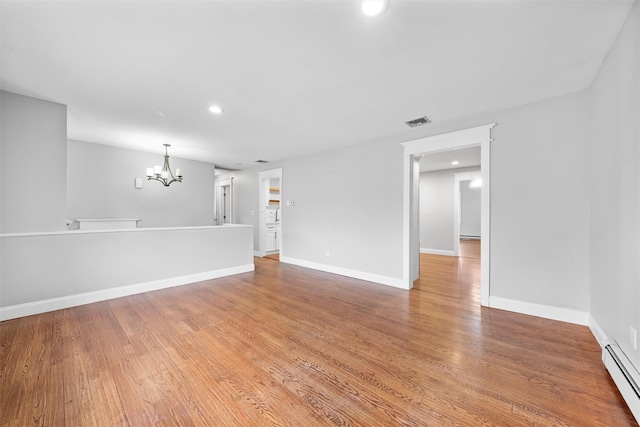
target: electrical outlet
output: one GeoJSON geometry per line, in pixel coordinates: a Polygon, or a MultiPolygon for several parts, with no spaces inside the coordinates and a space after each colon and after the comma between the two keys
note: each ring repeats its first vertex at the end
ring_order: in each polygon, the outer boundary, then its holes
{"type": "Polygon", "coordinates": [[[327,250],[325,250],[325,256],[328,257],[330,256],[330,252],[327,248],[327,250]]]}
{"type": "Polygon", "coordinates": [[[634,350],[637,350],[637,333],[636,329],[632,326],[630,326],[630,338],[631,344],[634,350]]]}

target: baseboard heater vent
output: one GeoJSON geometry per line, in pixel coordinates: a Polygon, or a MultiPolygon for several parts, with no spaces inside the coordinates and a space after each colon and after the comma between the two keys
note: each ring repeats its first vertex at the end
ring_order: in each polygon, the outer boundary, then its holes
{"type": "Polygon", "coordinates": [[[640,388],[638,385],[639,375],[628,359],[617,345],[606,345],[603,350],[602,358],[605,365],[616,385],[637,421],[640,423],[640,388]]]}

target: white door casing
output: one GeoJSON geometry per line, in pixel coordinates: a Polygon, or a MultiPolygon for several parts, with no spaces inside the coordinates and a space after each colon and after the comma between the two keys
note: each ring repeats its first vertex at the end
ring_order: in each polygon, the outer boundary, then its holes
{"type": "Polygon", "coordinates": [[[496,125],[493,123],[486,125],[415,140],[402,143],[404,151],[403,228],[403,279],[406,289],[412,289],[416,268],[415,264],[416,260],[414,239],[417,239],[419,231],[417,222],[412,220],[412,216],[419,201],[415,200],[413,191],[415,180],[413,171],[415,157],[420,155],[478,146],[481,146],[481,173],[483,184],[481,199],[481,305],[489,307],[490,283],[490,168],[491,129],[496,125]]]}
{"type": "Polygon", "coordinates": [[[233,178],[227,178],[215,182],[214,212],[215,212],[214,224],[219,225],[230,224],[234,223],[233,206],[233,178]]]}

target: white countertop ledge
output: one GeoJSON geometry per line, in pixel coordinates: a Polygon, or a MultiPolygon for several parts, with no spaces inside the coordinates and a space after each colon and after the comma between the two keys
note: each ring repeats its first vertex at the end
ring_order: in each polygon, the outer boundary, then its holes
{"type": "Polygon", "coordinates": [[[215,226],[193,226],[171,227],[138,228],[120,229],[86,230],[70,230],[50,232],[36,232],[0,234],[0,238],[30,237],[41,236],[73,235],[107,233],[129,233],[159,231],[186,231],[209,230],[235,228],[253,228],[253,225],[233,224],[225,224],[227,225],[215,226]]]}
{"type": "Polygon", "coordinates": [[[134,218],[119,218],[111,219],[107,218],[103,219],[99,219],[94,218],[88,219],[83,219],[79,218],[75,221],[82,222],[108,222],[129,221],[140,221],[140,219],[134,218]]]}

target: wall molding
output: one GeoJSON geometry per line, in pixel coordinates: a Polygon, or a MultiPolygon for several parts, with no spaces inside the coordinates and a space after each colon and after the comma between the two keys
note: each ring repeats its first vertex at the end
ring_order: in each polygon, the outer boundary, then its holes
{"type": "Polygon", "coordinates": [[[239,266],[159,280],[135,284],[72,295],[4,307],[0,307],[0,321],[8,320],[72,307],[131,295],[178,286],[186,285],[207,280],[253,271],[255,267],[251,264],[239,266]]]}
{"type": "Polygon", "coordinates": [[[280,256],[280,262],[299,266],[312,269],[340,275],[384,285],[404,289],[408,289],[405,284],[404,280],[400,278],[396,278],[374,274],[356,270],[313,262],[299,259],[280,256]]]}
{"type": "Polygon", "coordinates": [[[490,296],[489,301],[489,307],[494,308],[548,319],[561,321],[585,326],[589,326],[589,314],[586,312],[570,309],[527,302],[503,298],[494,296],[490,296]]]}
{"type": "Polygon", "coordinates": [[[589,313],[588,326],[599,345],[602,349],[607,345],[611,344],[611,342],[608,338],[606,334],[600,327],[589,313]]]}
{"type": "Polygon", "coordinates": [[[420,248],[420,253],[423,254],[441,255],[448,256],[456,256],[455,251],[451,250],[429,249],[431,248],[420,248]]]}
{"type": "Polygon", "coordinates": [[[25,237],[58,236],[62,235],[75,236],[90,234],[128,233],[141,233],[159,231],[170,231],[183,230],[187,231],[209,229],[216,229],[224,227],[245,228],[253,227],[252,225],[238,224],[226,224],[223,226],[191,226],[169,227],[150,227],[111,229],[107,229],[79,230],[81,229],[47,232],[36,232],[10,233],[0,234],[0,239],[25,237]]]}

